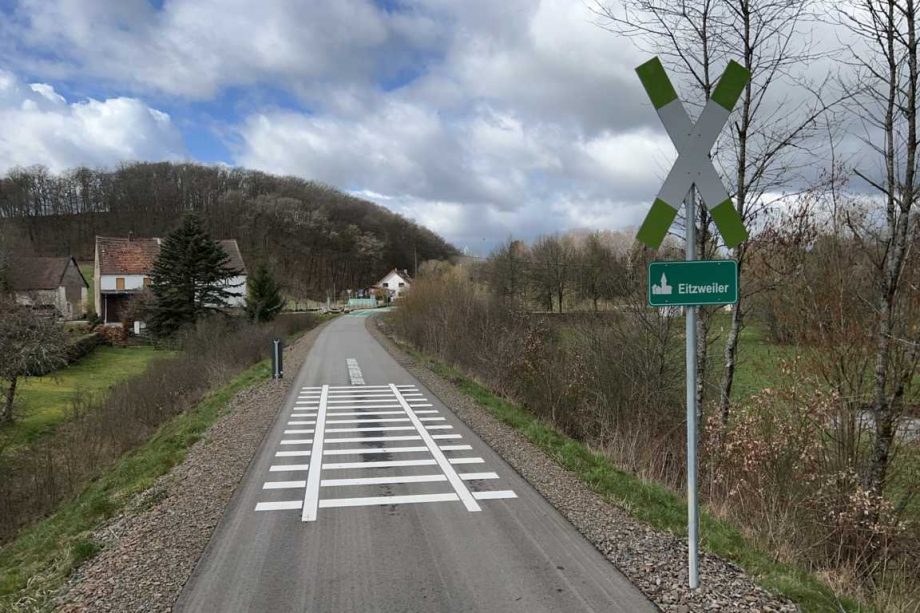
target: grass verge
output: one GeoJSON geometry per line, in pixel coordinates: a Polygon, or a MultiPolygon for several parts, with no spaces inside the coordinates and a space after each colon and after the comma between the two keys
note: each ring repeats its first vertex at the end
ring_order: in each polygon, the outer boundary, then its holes
{"type": "MultiPolygon", "coordinates": [[[[441,364],[409,347],[400,345],[425,367],[455,384],[462,393],[473,399],[500,421],[514,428],[565,468],[573,472],[593,490],[612,503],[625,509],[631,516],[655,529],[686,537],[686,501],[662,485],[640,479],[619,469],[603,454],[595,452],[582,443],[560,433],[516,404],[498,396],[460,371],[441,364]]],[[[839,597],[813,573],[803,568],[777,561],[770,553],[755,546],[733,525],[708,513],[703,508],[700,518],[701,548],[733,562],[755,578],[758,584],[774,593],[790,598],[806,613],[867,613],[872,610],[854,601],[839,597]]]]}
{"type": "Polygon", "coordinates": [[[0,611],[18,611],[16,601],[30,602],[27,610],[42,610],[41,606],[80,564],[98,553],[102,546],[91,539],[91,532],[126,506],[133,496],[148,489],[158,478],[183,461],[188,450],[217,419],[228,402],[238,392],[270,378],[270,362],[265,360],[240,373],[227,384],[204,397],[195,407],[164,424],[146,443],[126,454],[85,489],[76,499],[63,503],[55,513],[26,530],[15,540],[0,549],[0,611]]]}
{"type": "Polygon", "coordinates": [[[72,364],[41,378],[31,378],[22,382],[16,396],[25,406],[24,413],[12,423],[4,426],[0,430],[12,448],[30,444],[51,433],[62,423],[71,418],[71,400],[78,391],[91,395],[105,392],[113,385],[144,372],[154,359],[173,357],[174,352],[158,350],[147,346],[125,347],[121,348],[102,346],[72,364]]]}

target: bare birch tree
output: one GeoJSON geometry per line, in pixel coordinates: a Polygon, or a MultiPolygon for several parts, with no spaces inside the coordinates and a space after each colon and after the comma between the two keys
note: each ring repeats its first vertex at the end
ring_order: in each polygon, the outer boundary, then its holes
{"type": "Polygon", "coordinates": [[[870,464],[864,476],[864,486],[875,501],[873,521],[877,521],[883,501],[899,423],[920,356],[920,333],[913,318],[904,316],[907,305],[917,300],[918,288],[911,282],[916,275],[908,275],[905,266],[909,259],[917,230],[914,214],[919,189],[917,172],[918,136],[917,114],[920,79],[918,71],[917,8],[916,0],[851,0],[840,11],[842,22],[860,41],[853,48],[853,60],[857,73],[854,83],[854,110],[864,130],[864,140],[872,154],[855,172],[879,194],[869,202],[876,212],[861,219],[851,218],[848,223],[858,242],[866,248],[875,271],[875,295],[866,298],[874,311],[875,329],[873,398],[871,404],[875,430],[870,464]]]}

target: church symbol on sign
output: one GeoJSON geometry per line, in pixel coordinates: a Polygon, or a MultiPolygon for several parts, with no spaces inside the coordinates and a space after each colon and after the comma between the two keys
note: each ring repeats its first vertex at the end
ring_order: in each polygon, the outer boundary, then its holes
{"type": "Polygon", "coordinates": [[[663,273],[661,277],[660,285],[652,285],[652,295],[671,295],[673,292],[673,287],[668,284],[666,275],[663,273]]]}

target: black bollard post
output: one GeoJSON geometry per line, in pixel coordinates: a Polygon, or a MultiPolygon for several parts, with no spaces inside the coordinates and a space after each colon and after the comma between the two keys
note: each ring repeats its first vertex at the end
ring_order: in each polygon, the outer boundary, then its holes
{"type": "Polygon", "coordinates": [[[283,345],[280,339],[273,340],[272,363],[272,379],[279,379],[283,378],[283,345]]]}

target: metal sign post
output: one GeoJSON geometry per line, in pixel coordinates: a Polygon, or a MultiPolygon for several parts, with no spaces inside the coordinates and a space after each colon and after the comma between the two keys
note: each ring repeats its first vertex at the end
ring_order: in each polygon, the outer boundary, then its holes
{"type": "Polygon", "coordinates": [[[684,276],[684,283],[673,277],[668,280],[666,271],[653,270],[654,265],[661,268],[670,264],[658,262],[649,264],[649,305],[654,306],[684,305],[686,309],[686,382],[688,545],[688,565],[689,587],[699,588],[699,511],[697,477],[697,317],[699,304],[729,304],[737,301],[737,264],[734,263],[734,293],[723,262],[707,262],[700,268],[696,259],[696,206],[694,188],[698,191],[727,247],[733,248],[748,238],[748,233],[709,157],[709,153],[750,77],[750,73],[736,62],[730,62],[697,121],[693,124],[680,101],[659,59],[655,58],[635,69],[670,138],[678,149],[678,156],[636,238],[654,250],[659,248],[677,215],[679,202],[683,198],[685,210],[685,261],[694,265],[681,269],[673,262],[674,273],[684,276]]]}
{"type": "Polygon", "coordinates": [[[281,340],[275,339],[272,343],[272,379],[283,379],[283,345],[281,340]]]}

